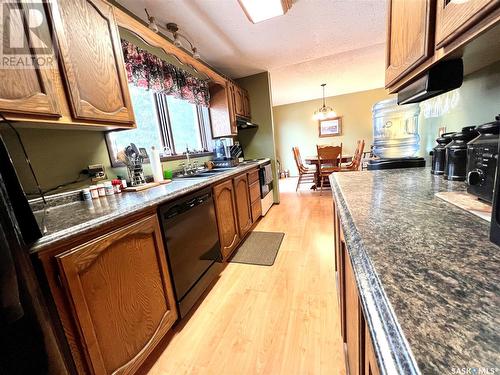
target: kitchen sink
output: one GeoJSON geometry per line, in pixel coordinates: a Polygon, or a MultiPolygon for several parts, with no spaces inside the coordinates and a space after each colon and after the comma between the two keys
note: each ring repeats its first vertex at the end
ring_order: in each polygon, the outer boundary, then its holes
{"type": "Polygon", "coordinates": [[[230,167],[226,168],[218,168],[210,170],[206,169],[205,170],[201,170],[194,174],[178,175],[174,178],[182,179],[193,178],[207,178],[211,176],[217,175],[221,173],[226,172],[233,170],[238,167],[230,167]]]}

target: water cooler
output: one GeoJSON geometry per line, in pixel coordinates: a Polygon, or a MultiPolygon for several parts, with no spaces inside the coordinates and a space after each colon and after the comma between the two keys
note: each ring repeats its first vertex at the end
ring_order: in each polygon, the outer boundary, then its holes
{"type": "Polygon", "coordinates": [[[369,161],[367,165],[367,170],[393,169],[398,168],[425,167],[425,158],[413,156],[418,152],[420,145],[420,137],[418,131],[418,120],[420,108],[418,103],[405,105],[397,105],[397,98],[393,98],[377,102],[373,107],[373,125],[374,143],[373,152],[376,158],[369,161]]]}

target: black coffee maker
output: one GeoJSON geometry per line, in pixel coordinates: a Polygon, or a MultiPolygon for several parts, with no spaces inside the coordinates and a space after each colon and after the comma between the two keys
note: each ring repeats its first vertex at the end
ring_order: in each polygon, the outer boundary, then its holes
{"type": "Polygon", "coordinates": [[[444,178],[448,180],[457,181],[465,181],[467,174],[467,143],[478,136],[479,134],[476,129],[476,126],[463,127],[461,132],[454,133],[452,136],[452,140],[446,147],[446,158],[444,172],[444,178]]]}
{"type": "Polygon", "coordinates": [[[437,175],[444,175],[446,156],[446,147],[452,140],[452,136],[454,133],[450,133],[445,133],[436,139],[437,144],[431,152],[430,154],[432,157],[432,164],[431,173],[437,175]]]}
{"type": "Polygon", "coordinates": [[[500,129],[500,118],[496,121],[484,124],[477,127],[477,131],[481,134],[468,143],[467,158],[467,172],[468,193],[472,194],[485,201],[491,203],[493,198],[493,192],[495,177],[497,166],[499,137],[500,129]]]}

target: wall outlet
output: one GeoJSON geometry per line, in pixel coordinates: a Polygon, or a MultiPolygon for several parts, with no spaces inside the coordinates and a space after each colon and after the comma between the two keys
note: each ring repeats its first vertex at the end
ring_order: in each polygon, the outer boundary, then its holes
{"type": "Polygon", "coordinates": [[[101,164],[96,164],[92,165],[88,165],[88,172],[92,182],[96,182],[98,181],[105,180],[106,179],[106,175],[104,166],[101,164]]]}

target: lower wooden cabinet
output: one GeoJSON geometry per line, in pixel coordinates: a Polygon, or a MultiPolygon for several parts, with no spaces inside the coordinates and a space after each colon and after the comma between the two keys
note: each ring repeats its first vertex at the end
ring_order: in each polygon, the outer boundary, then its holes
{"type": "Polygon", "coordinates": [[[227,259],[231,254],[238,244],[240,239],[239,235],[234,190],[233,184],[232,180],[229,180],[214,186],[213,191],[214,201],[216,212],[220,243],[221,247],[221,251],[224,259],[227,259]]]}
{"type": "Polygon", "coordinates": [[[235,199],[236,203],[238,222],[238,226],[240,238],[244,237],[250,229],[252,225],[252,220],[250,203],[248,179],[246,173],[241,175],[234,178],[235,199]]]}
{"type": "Polygon", "coordinates": [[[364,374],[367,375],[380,375],[380,370],[379,370],[371,337],[369,330],[367,325],[365,324],[365,344],[364,355],[365,353],[364,374]]]}
{"type": "Polygon", "coordinates": [[[259,192],[257,200],[255,197],[255,184],[259,185],[259,181],[255,179],[255,172],[258,179],[258,169],[247,173],[243,173],[233,178],[214,186],[213,191],[214,202],[215,204],[221,249],[224,260],[227,260],[232,253],[249,232],[253,225],[260,217],[262,213],[260,198],[260,186],[258,186],[259,192]],[[249,187],[249,180],[253,183],[249,187]],[[253,196],[255,200],[251,200],[253,196]]]}
{"type": "Polygon", "coordinates": [[[345,314],[346,318],[345,325],[345,340],[347,348],[347,363],[350,375],[355,375],[362,374],[361,352],[362,348],[362,335],[364,327],[361,324],[361,311],[354,273],[348,256],[344,256],[345,284],[345,314]]]}
{"type": "Polygon", "coordinates": [[[92,241],[67,251],[55,257],[58,265],[63,289],[71,307],[71,314],[78,331],[88,367],[93,374],[118,374],[135,372],[177,319],[177,312],[158,219],[155,214],[104,235],[92,241]]]}
{"type": "Polygon", "coordinates": [[[380,373],[370,333],[365,321],[359,297],[357,285],[353,268],[349,254],[346,247],[345,238],[341,227],[341,223],[334,203],[335,262],[337,266],[337,288],[339,295],[339,301],[342,337],[345,344],[346,364],[349,375],[379,375],[380,373]]]}
{"type": "Polygon", "coordinates": [[[254,201],[251,205],[252,219],[252,223],[255,223],[262,215],[262,207],[260,199],[256,201],[254,201]]]}
{"type": "Polygon", "coordinates": [[[248,178],[251,209],[252,217],[252,223],[254,223],[262,216],[262,212],[261,195],[260,189],[259,170],[253,170],[247,174],[248,178]]]}

